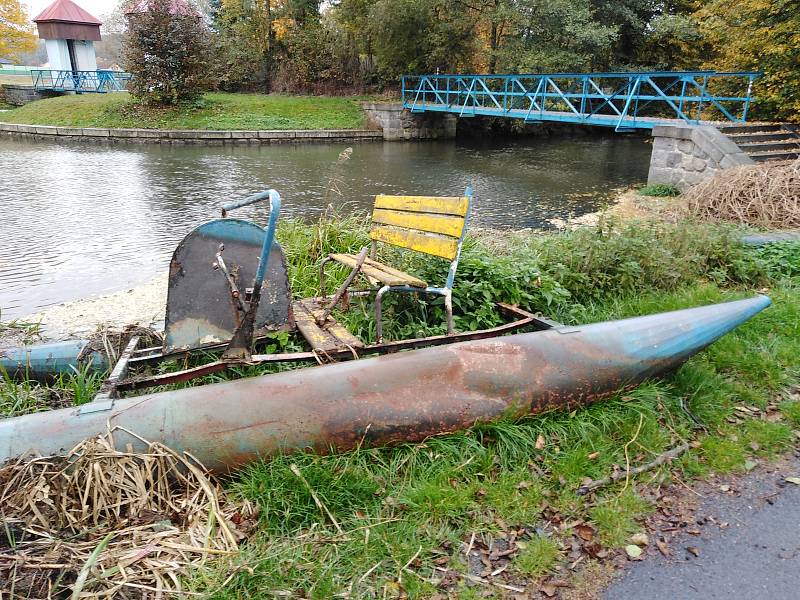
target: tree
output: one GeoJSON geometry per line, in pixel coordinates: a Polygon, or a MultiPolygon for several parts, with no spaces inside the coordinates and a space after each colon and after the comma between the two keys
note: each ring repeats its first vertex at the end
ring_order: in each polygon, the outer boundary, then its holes
{"type": "Polygon", "coordinates": [[[575,71],[584,72],[595,70],[604,59],[617,38],[617,28],[597,20],[589,0],[517,0],[505,38],[498,52],[497,67],[499,72],[526,72],[530,73],[575,71]]]}
{"type": "Polygon", "coordinates": [[[29,21],[28,15],[18,0],[0,0],[0,58],[17,59],[20,54],[35,52],[37,45],[37,39],[33,32],[33,28],[29,21]]]}
{"type": "Polygon", "coordinates": [[[765,73],[756,81],[753,92],[757,100],[751,113],[752,118],[800,121],[800,11],[795,0],[740,0],[734,3],[727,0],[712,0],[698,11],[695,16],[701,31],[713,52],[705,66],[712,69],[733,71],[750,70],[760,70],[765,73]]]}
{"type": "Polygon", "coordinates": [[[213,84],[212,71],[209,67],[211,56],[210,34],[200,14],[190,4],[176,0],[144,0],[129,7],[126,13],[128,24],[124,45],[124,57],[125,67],[133,76],[128,88],[132,95],[146,103],[168,105],[195,98],[213,84]]]}

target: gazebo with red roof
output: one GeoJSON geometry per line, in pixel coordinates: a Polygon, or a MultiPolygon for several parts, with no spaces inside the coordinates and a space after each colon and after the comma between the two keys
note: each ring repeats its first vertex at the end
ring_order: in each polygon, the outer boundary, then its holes
{"type": "Polygon", "coordinates": [[[33,19],[37,26],[40,38],[45,40],[50,70],[97,71],[96,57],[93,42],[101,40],[100,31],[101,22],[71,0],[56,0],[33,19]]]}

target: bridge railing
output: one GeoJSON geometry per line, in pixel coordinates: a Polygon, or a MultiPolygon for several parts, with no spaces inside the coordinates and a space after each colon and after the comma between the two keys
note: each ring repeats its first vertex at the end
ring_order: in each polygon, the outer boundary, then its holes
{"type": "Polygon", "coordinates": [[[132,74],[119,71],[106,70],[88,71],[55,70],[51,69],[31,69],[31,75],[35,89],[40,90],[65,91],[100,93],[125,90],[132,74]]]}
{"type": "Polygon", "coordinates": [[[760,72],[732,72],[696,71],[678,72],[570,73],[503,75],[419,75],[402,77],[402,97],[404,106],[414,112],[434,111],[449,112],[464,116],[482,115],[521,118],[528,122],[549,120],[612,126],[619,130],[651,127],[667,120],[677,119],[694,124],[709,119],[738,122],[745,122],[752,99],[752,85],[760,72]]]}

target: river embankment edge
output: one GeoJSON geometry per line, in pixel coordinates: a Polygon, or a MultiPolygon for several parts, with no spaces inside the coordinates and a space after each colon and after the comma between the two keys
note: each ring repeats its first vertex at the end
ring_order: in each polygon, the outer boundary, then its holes
{"type": "Polygon", "coordinates": [[[59,140],[98,143],[138,143],[211,145],[293,143],[344,141],[384,141],[383,131],[374,129],[330,129],[308,130],[209,130],[122,128],[87,128],[7,123],[0,122],[0,135],[47,141],[59,140]]]}

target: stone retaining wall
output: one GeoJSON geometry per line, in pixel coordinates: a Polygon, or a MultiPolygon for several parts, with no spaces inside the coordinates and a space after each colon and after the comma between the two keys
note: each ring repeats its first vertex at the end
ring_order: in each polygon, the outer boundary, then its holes
{"type": "Polygon", "coordinates": [[[653,146],[648,177],[648,184],[668,184],[673,185],[682,191],[690,186],[710,177],[720,170],[755,163],[729,138],[713,126],[669,126],[657,126],[653,128],[653,146]]]}
{"type": "Polygon", "coordinates": [[[451,139],[456,137],[456,128],[457,118],[454,114],[440,113],[423,113],[415,114],[405,108],[399,103],[364,103],[362,105],[372,125],[382,130],[383,139],[391,141],[429,139],[451,139]]]}
{"type": "Polygon", "coordinates": [[[47,93],[35,90],[33,86],[27,85],[3,84],[0,88],[0,96],[4,97],[6,103],[16,106],[21,106],[30,102],[55,95],[59,93],[47,93]]]}
{"type": "Polygon", "coordinates": [[[223,131],[189,130],[122,129],[58,127],[0,123],[0,135],[18,136],[37,139],[53,139],[104,142],[120,142],[178,144],[193,144],[216,145],[250,143],[256,144],[290,142],[355,141],[383,140],[383,132],[371,130],[293,130],[223,131]]]}

